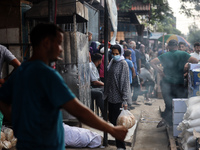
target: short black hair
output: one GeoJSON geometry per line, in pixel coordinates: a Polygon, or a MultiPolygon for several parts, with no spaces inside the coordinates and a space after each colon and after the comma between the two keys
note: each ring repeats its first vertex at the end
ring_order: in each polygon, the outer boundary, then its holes
{"type": "Polygon", "coordinates": [[[93,34],[90,32],[88,32],[89,37],[91,35],[93,34]]]}
{"type": "Polygon", "coordinates": [[[91,56],[92,62],[96,62],[102,59],[102,55],[100,53],[96,53],[91,56]]]}
{"type": "Polygon", "coordinates": [[[125,47],[129,48],[129,45],[128,44],[124,44],[123,47],[127,46],[125,47]]]}
{"type": "Polygon", "coordinates": [[[199,42],[195,42],[194,45],[194,47],[199,46],[200,46],[200,43],[199,42]]]}
{"type": "Polygon", "coordinates": [[[124,57],[126,57],[130,56],[131,52],[132,54],[131,50],[128,50],[128,49],[124,51],[124,57]]]}
{"type": "Polygon", "coordinates": [[[120,40],[120,44],[122,45],[124,41],[125,40],[120,40]]]}
{"type": "Polygon", "coordinates": [[[40,23],[36,25],[32,30],[30,34],[30,40],[32,44],[33,47],[39,46],[40,42],[45,38],[47,37],[51,37],[55,38],[57,36],[57,32],[65,33],[64,32],[60,27],[59,27],[55,24],[51,23],[40,23]]]}
{"type": "Polygon", "coordinates": [[[121,51],[122,51],[120,46],[117,44],[115,46],[114,44],[111,48],[111,50],[115,49],[119,49],[118,50],[121,55],[121,51]]]}
{"type": "Polygon", "coordinates": [[[184,42],[179,42],[178,46],[180,47],[180,45],[182,45],[186,46],[186,43],[184,42]]]}
{"type": "Polygon", "coordinates": [[[171,40],[168,42],[168,46],[178,46],[178,42],[175,40],[171,40]]]}

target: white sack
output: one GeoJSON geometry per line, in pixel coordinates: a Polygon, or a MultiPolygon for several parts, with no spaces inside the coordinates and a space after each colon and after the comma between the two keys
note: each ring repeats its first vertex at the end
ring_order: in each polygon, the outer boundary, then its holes
{"type": "Polygon", "coordinates": [[[183,134],[181,138],[181,144],[184,145],[182,144],[187,143],[188,138],[194,135],[192,134],[194,133],[191,133],[187,131],[184,131],[182,132],[183,134]]]}
{"type": "Polygon", "coordinates": [[[193,147],[195,147],[196,141],[196,140],[193,135],[189,137],[188,137],[187,141],[187,145],[193,147]]]}
{"type": "Polygon", "coordinates": [[[182,123],[186,128],[190,128],[200,126],[200,118],[192,120],[183,120],[182,123]]]}
{"type": "Polygon", "coordinates": [[[4,133],[7,141],[11,141],[13,139],[14,135],[14,133],[12,129],[7,127],[2,127],[2,130],[4,133]]]}
{"type": "Polygon", "coordinates": [[[180,131],[182,131],[186,129],[186,128],[183,122],[180,122],[178,126],[177,125],[177,130],[180,131]]]}
{"type": "Polygon", "coordinates": [[[187,120],[191,119],[192,120],[200,118],[200,103],[197,103],[197,104],[189,106],[187,109],[186,113],[185,113],[183,118],[185,119],[189,119],[187,120]]]}
{"type": "Polygon", "coordinates": [[[101,143],[102,140],[100,135],[87,129],[75,127],[71,127],[63,123],[65,144],[66,146],[75,147],[79,147],[79,148],[83,147],[87,147],[92,148],[98,147],[102,144],[101,143]]]}
{"type": "Polygon", "coordinates": [[[188,132],[193,133],[194,128],[197,132],[200,132],[200,126],[196,126],[198,127],[195,127],[187,129],[188,132]]]}
{"type": "Polygon", "coordinates": [[[193,97],[192,97],[187,100],[186,101],[186,105],[189,107],[195,104],[200,103],[200,96],[195,96],[193,97]]]}

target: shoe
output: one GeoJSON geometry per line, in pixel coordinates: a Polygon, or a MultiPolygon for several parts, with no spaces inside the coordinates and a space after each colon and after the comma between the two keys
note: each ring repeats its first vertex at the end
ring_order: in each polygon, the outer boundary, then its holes
{"type": "Polygon", "coordinates": [[[133,102],[132,105],[142,105],[137,103],[138,102],[133,102]]]}
{"type": "Polygon", "coordinates": [[[130,106],[129,105],[128,109],[132,110],[136,108],[134,106],[130,106]]]}
{"type": "Polygon", "coordinates": [[[157,128],[159,128],[167,125],[166,121],[163,119],[158,123],[157,128]]]}

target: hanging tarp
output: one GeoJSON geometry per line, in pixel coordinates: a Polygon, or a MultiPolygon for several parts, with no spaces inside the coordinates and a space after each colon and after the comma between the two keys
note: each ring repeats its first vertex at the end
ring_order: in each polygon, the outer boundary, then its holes
{"type": "Polygon", "coordinates": [[[108,12],[110,16],[111,23],[113,28],[114,33],[112,38],[110,42],[112,46],[113,45],[116,44],[116,40],[117,30],[118,17],[117,8],[115,0],[106,0],[108,11],[108,12]]]}

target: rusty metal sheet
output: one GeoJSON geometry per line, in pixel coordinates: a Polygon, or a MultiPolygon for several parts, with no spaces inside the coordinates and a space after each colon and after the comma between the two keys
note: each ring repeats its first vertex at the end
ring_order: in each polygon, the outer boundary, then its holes
{"type": "MultiPolygon", "coordinates": [[[[90,85],[90,78],[89,57],[89,53],[88,40],[86,34],[85,34],[78,32],[65,32],[64,35],[65,39],[63,44],[64,46],[64,57],[63,61],[61,61],[57,62],[56,69],[58,70],[68,86],[76,96],[82,103],[88,107],[90,107],[91,100],[90,85]]],[[[62,110],[64,120],[65,119],[74,119],[74,117],[68,114],[66,111],[62,110]]]]}
{"type": "MultiPolygon", "coordinates": [[[[59,0],[57,4],[57,17],[58,21],[61,20],[67,22],[73,22],[72,16],[75,14],[79,16],[79,19],[77,16],[77,21],[82,18],[86,21],[88,20],[88,9],[81,3],[75,0],[59,0]],[[64,17],[64,19],[61,18],[64,17]],[[69,19],[66,18],[70,17],[69,18],[69,19]]],[[[33,19],[48,18],[48,1],[41,1],[40,3],[36,4],[34,4],[32,8],[26,12],[26,18],[33,19]]]]}
{"type": "Polygon", "coordinates": [[[64,40],[64,60],[57,63],[57,69],[61,74],[67,84],[72,91],[82,103],[89,107],[90,105],[90,82],[89,61],[89,51],[88,42],[86,34],[85,34],[78,32],[66,32],[64,35],[69,38],[66,40],[64,40]],[[71,53],[71,56],[67,56],[70,55],[71,53]]]}
{"type": "Polygon", "coordinates": [[[84,3],[84,4],[86,8],[87,6],[89,19],[87,23],[88,29],[88,31],[92,33],[92,41],[99,41],[99,22],[100,24],[99,19],[100,14],[99,10],[98,10],[90,5],[86,3],[84,3]]]}

